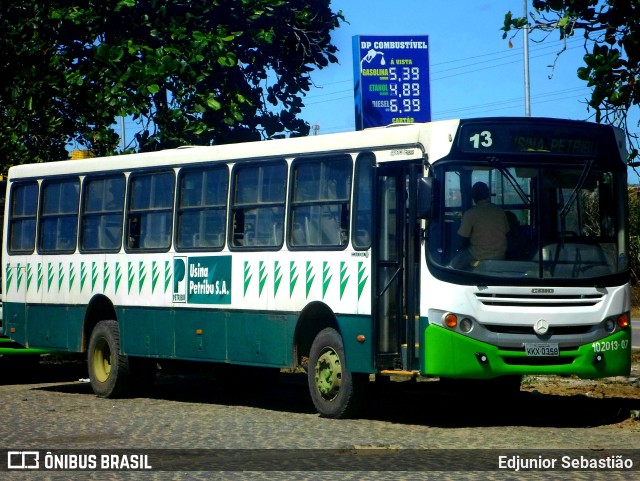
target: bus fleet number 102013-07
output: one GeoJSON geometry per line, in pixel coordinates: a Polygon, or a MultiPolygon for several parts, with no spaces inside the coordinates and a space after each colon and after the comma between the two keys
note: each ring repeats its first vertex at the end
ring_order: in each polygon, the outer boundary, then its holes
{"type": "Polygon", "coordinates": [[[629,347],[629,339],[624,339],[619,341],[615,340],[611,341],[600,341],[592,343],[592,347],[595,353],[610,351],[616,351],[620,349],[625,350],[629,347]]]}

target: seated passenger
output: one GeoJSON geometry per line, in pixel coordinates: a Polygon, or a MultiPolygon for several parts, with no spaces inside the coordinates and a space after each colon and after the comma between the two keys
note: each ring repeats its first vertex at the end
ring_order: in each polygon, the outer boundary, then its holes
{"type": "Polygon", "coordinates": [[[457,269],[465,269],[477,266],[480,261],[492,259],[497,260],[504,259],[507,249],[507,233],[509,229],[508,221],[504,211],[500,207],[490,203],[490,192],[488,186],[482,182],[478,182],[473,185],[472,194],[475,206],[468,210],[463,214],[458,234],[468,240],[469,246],[460,252],[452,259],[450,266],[457,269]]]}

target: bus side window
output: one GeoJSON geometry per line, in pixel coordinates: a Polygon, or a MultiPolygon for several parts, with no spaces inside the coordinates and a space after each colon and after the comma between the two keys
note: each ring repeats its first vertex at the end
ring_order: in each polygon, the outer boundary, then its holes
{"type": "Polygon", "coordinates": [[[285,202],[287,164],[282,160],[281,162],[239,164],[234,169],[232,175],[232,182],[233,190],[232,195],[230,227],[230,246],[237,248],[260,248],[277,249],[282,245],[283,239],[284,208],[285,202]]]}
{"type": "Polygon", "coordinates": [[[76,247],[80,185],[78,177],[69,179],[59,180],[44,183],[42,189],[42,201],[39,222],[39,234],[38,249],[43,253],[73,253],[76,247]]]}
{"type": "Polygon", "coordinates": [[[352,160],[349,155],[305,159],[298,159],[294,162],[292,170],[292,189],[289,222],[289,245],[293,247],[307,247],[316,246],[328,248],[345,248],[348,242],[352,160]]]}
{"type": "Polygon", "coordinates": [[[182,169],[179,176],[176,230],[176,250],[220,250],[224,246],[228,183],[228,169],[225,165],[205,168],[200,167],[193,169],[182,169]]]}
{"type": "Polygon", "coordinates": [[[129,179],[129,198],[127,216],[127,248],[154,251],[167,251],[171,244],[172,221],[173,213],[174,172],[140,173],[132,174],[129,179]]]}
{"type": "Polygon", "coordinates": [[[101,177],[86,177],[83,183],[83,194],[81,218],[80,247],[81,252],[94,252],[98,251],[111,252],[120,251],[122,239],[122,222],[124,207],[124,200],[125,180],[124,175],[120,174],[115,176],[101,177]]]}

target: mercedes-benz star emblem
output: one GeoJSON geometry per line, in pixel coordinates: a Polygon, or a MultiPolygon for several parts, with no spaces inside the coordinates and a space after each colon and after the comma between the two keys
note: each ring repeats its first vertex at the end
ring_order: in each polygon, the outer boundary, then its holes
{"type": "Polygon", "coordinates": [[[539,319],[535,324],[533,330],[534,328],[535,333],[539,335],[544,335],[548,332],[549,328],[549,322],[543,319],[539,319]]]}

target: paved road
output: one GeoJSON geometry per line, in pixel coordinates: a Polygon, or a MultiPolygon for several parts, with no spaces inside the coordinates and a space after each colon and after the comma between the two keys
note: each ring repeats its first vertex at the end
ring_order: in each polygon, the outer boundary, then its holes
{"type": "MultiPolygon", "coordinates": [[[[137,472],[0,472],[2,479],[102,479],[390,479],[477,479],[514,479],[514,471],[486,472],[455,471],[423,472],[373,472],[367,471],[394,449],[411,450],[437,449],[438,460],[420,458],[421,451],[408,452],[414,456],[402,461],[409,470],[421,462],[448,461],[461,464],[483,456],[497,463],[498,450],[510,449],[524,455],[527,449],[554,449],[558,456],[576,449],[599,454],[640,445],[640,428],[633,424],[624,429],[619,426],[640,404],[637,400],[611,398],[597,399],[584,396],[560,397],[528,392],[516,402],[490,401],[482,391],[457,396],[443,392],[436,382],[412,383],[392,383],[384,390],[373,390],[363,417],[355,420],[328,420],[317,417],[309,400],[304,375],[294,374],[283,375],[278,385],[268,385],[257,391],[249,388],[251,380],[239,381],[233,386],[222,387],[210,374],[161,376],[145,397],[111,400],[95,398],[87,382],[77,381],[87,376],[83,365],[44,365],[27,380],[24,375],[12,381],[4,370],[4,384],[0,384],[0,403],[3,415],[0,431],[1,446],[13,450],[34,450],[89,449],[101,454],[118,448],[134,454],[146,449],[205,450],[187,453],[187,462],[206,464],[220,454],[215,450],[272,449],[274,454],[262,460],[276,459],[293,470],[300,466],[301,471],[218,471],[211,473],[169,470],[184,467],[179,458],[154,458],[152,464],[163,466],[167,471],[137,472]],[[355,471],[334,472],[330,469],[344,468],[345,457],[355,471]],[[316,467],[311,470],[303,471],[307,453],[316,467]],[[324,466],[327,471],[318,472],[318,466],[324,466]]],[[[537,472],[528,472],[528,479],[602,479],[606,475],[608,481],[638,478],[638,472],[537,472]]],[[[235,469],[242,465],[242,456],[247,456],[246,465],[255,468],[256,456],[265,456],[262,451],[229,451],[235,469]]]]}

